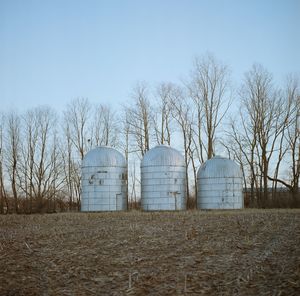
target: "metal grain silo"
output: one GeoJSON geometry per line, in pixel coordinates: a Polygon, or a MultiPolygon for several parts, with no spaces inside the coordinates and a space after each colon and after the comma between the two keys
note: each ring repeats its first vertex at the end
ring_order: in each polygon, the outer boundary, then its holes
{"type": "Polygon", "coordinates": [[[108,147],[97,147],[97,148],[90,150],[83,159],[82,164],[82,188],[81,211],[110,211],[127,210],[127,181],[126,183],[127,168],[126,161],[123,155],[115,149],[108,147]]]}
{"type": "Polygon", "coordinates": [[[185,165],[183,156],[176,150],[166,145],[159,145],[147,152],[144,156],[141,163],[141,199],[142,209],[147,211],[150,210],[182,210],[186,208],[186,188],[185,165]]]}
{"type": "Polygon", "coordinates": [[[233,161],[229,159],[217,156],[202,164],[198,171],[197,176],[198,191],[197,200],[197,205],[198,209],[238,209],[243,208],[242,177],[242,173],[239,166],[233,161]]]}

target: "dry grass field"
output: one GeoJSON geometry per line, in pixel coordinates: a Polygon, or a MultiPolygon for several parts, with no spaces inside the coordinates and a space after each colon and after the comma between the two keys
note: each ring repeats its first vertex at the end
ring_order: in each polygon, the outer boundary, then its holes
{"type": "Polygon", "coordinates": [[[300,295],[300,210],[245,210],[241,211],[209,211],[163,212],[146,213],[134,211],[121,213],[77,213],[34,215],[14,215],[0,216],[0,295],[229,295],[300,295]]]}

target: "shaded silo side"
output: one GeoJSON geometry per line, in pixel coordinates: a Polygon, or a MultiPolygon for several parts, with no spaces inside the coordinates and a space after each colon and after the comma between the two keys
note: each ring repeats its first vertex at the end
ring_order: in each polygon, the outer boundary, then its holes
{"type": "Polygon", "coordinates": [[[165,210],[184,210],[186,207],[186,187],[185,166],[184,159],[180,152],[166,145],[159,145],[149,150],[144,156],[141,163],[141,201],[142,209],[146,211],[165,210]]]}
{"type": "Polygon", "coordinates": [[[127,210],[127,166],[125,158],[120,152],[113,148],[107,147],[98,147],[91,150],[83,157],[81,172],[82,189],[81,206],[81,211],[112,211],[127,210]]]}
{"type": "Polygon", "coordinates": [[[243,209],[242,174],[240,167],[233,161],[229,159],[218,156],[216,156],[202,164],[198,171],[197,176],[198,193],[197,196],[197,205],[198,209],[243,209]]]}

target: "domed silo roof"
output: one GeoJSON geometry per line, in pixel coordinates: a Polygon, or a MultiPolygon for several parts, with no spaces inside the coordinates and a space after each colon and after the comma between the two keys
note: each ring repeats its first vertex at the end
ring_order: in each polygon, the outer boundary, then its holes
{"type": "Polygon", "coordinates": [[[206,178],[224,178],[222,177],[231,178],[242,178],[242,173],[240,168],[234,161],[224,157],[220,156],[216,156],[211,159],[210,159],[203,163],[199,169],[197,174],[197,178],[205,179],[206,178]]]}
{"type": "Polygon", "coordinates": [[[184,157],[175,149],[166,145],[160,145],[151,149],[145,154],[141,163],[141,202],[143,210],[149,211],[166,210],[182,210],[186,208],[186,175],[184,157]]]}
{"type": "Polygon", "coordinates": [[[144,156],[141,163],[141,167],[160,166],[185,166],[184,158],[179,151],[167,145],[159,145],[149,150],[144,156]]]}
{"type": "Polygon", "coordinates": [[[82,167],[91,167],[95,166],[112,167],[126,167],[126,161],[124,157],[120,152],[113,148],[105,146],[101,146],[95,148],[91,150],[84,156],[82,164],[82,167]]]}

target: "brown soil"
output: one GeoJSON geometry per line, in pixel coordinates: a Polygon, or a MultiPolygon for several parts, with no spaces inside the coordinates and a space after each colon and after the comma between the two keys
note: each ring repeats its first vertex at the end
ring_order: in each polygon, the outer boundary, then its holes
{"type": "Polygon", "coordinates": [[[0,216],[0,295],[205,295],[300,295],[300,210],[244,210],[242,211],[200,211],[143,213],[137,211],[118,213],[78,213],[39,215],[16,215],[0,216]]]}

